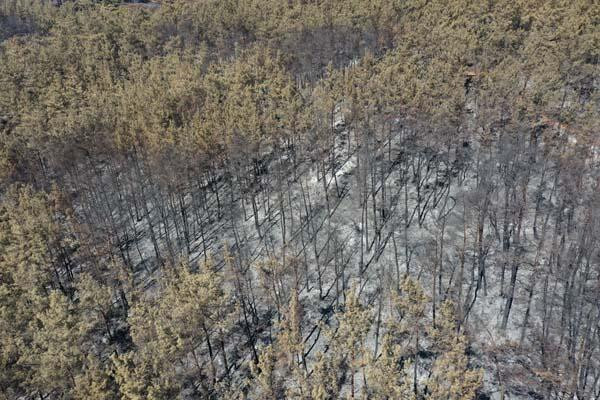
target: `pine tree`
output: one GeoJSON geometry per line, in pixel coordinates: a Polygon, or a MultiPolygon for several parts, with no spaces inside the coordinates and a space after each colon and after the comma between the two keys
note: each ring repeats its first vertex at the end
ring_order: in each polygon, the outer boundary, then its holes
{"type": "Polygon", "coordinates": [[[69,332],[78,324],[77,312],[65,297],[69,290],[63,272],[68,277],[69,271],[65,269],[60,255],[68,254],[71,245],[63,238],[63,227],[56,221],[52,203],[45,193],[35,193],[30,187],[14,188],[8,190],[3,200],[0,221],[0,241],[2,248],[0,263],[0,337],[1,344],[0,361],[5,372],[0,380],[17,393],[24,390],[38,390],[43,394],[54,389],[66,392],[72,387],[72,378],[54,384],[52,374],[67,374],[66,367],[74,377],[79,362],[78,356],[65,354],[65,358],[57,361],[60,365],[54,367],[52,358],[63,349],[75,352],[79,351],[80,331],[69,332]],[[57,340],[45,347],[41,334],[57,340]],[[39,368],[27,368],[34,358],[36,364],[47,363],[39,368]],[[66,327],[59,324],[62,317],[67,318],[66,327]],[[60,291],[60,296],[53,288],[60,291]]]}
{"type": "Polygon", "coordinates": [[[401,285],[400,292],[393,300],[395,316],[398,320],[391,320],[389,326],[389,334],[396,338],[400,338],[401,342],[405,347],[405,356],[412,360],[412,371],[411,375],[413,394],[417,399],[420,394],[418,382],[419,366],[419,354],[422,344],[422,338],[425,332],[426,318],[426,308],[428,299],[422,288],[418,283],[407,277],[401,285]]]}
{"type": "Polygon", "coordinates": [[[278,325],[278,331],[272,343],[263,348],[259,355],[259,362],[253,369],[259,386],[256,395],[262,398],[279,398],[283,396],[287,398],[300,399],[308,398],[306,362],[304,358],[304,346],[302,334],[302,307],[298,298],[298,293],[294,291],[291,296],[283,319],[278,325]]]}
{"type": "Polygon", "coordinates": [[[75,385],[72,391],[73,398],[80,400],[90,399],[107,400],[115,400],[119,398],[111,371],[93,355],[88,355],[84,362],[84,366],[81,372],[75,378],[75,385]]]}
{"type": "MultiPolygon", "coordinates": [[[[156,400],[175,397],[181,388],[175,378],[174,374],[169,372],[164,365],[157,365],[159,361],[146,349],[141,349],[134,352],[129,352],[119,355],[113,354],[111,358],[114,368],[113,375],[118,387],[119,394],[118,398],[126,400],[138,400],[149,399],[156,400]]],[[[155,351],[161,351],[160,348],[155,351]]]]}
{"type": "Polygon", "coordinates": [[[258,396],[270,400],[274,400],[282,397],[284,392],[284,376],[278,368],[280,353],[276,350],[275,345],[271,344],[263,348],[260,353],[258,364],[253,368],[257,386],[256,389],[258,396]]]}
{"type": "Polygon", "coordinates": [[[435,348],[439,353],[433,365],[432,374],[427,383],[428,397],[432,399],[466,400],[475,398],[478,391],[481,387],[483,382],[483,370],[473,369],[469,366],[469,359],[466,353],[468,343],[465,335],[457,332],[456,316],[453,303],[446,301],[440,307],[440,316],[437,326],[431,329],[431,335],[435,348]]]}
{"type": "MultiPolygon", "coordinates": [[[[222,330],[227,328],[229,308],[229,301],[223,288],[221,278],[211,264],[203,265],[197,273],[192,273],[186,263],[174,268],[165,278],[165,286],[157,299],[142,298],[132,307],[128,320],[130,324],[132,339],[138,350],[135,354],[127,354],[124,359],[117,358],[118,370],[122,375],[118,380],[125,382],[129,373],[135,379],[149,380],[156,393],[171,392],[177,387],[174,383],[179,374],[191,376],[200,381],[204,391],[210,391],[218,377],[219,372],[216,367],[216,334],[222,334],[222,330]],[[171,366],[175,362],[184,362],[185,367],[176,373],[171,366]],[[200,348],[206,343],[207,358],[201,357],[200,348]],[[147,367],[151,366],[149,374],[141,374],[147,367]]],[[[141,396],[139,387],[144,387],[145,383],[124,389],[129,396],[141,396]]]]}
{"type": "Polygon", "coordinates": [[[321,352],[317,353],[315,361],[312,368],[312,373],[308,381],[309,385],[310,394],[314,399],[319,400],[334,399],[340,397],[342,381],[341,375],[343,374],[342,367],[344,366],[341,354],[337,354],[332,350],[325,354],[321,352]]]}
{"type": "Polygon", "coordinates": [[[395,343],[394,337],[388,332],[383,339],[382,350],[380,355],[369,364],[368,375],[370,385],[369,386],[371,394],[369,398],[380,400],[390,400],[394,399],[413,400],[416,398],[413,388],[412,375],[413,371],[412,364],[406,356],[407,350],[402,344],[395,343]]]}
{"type": "MultiPolygon", "coordinates": [[[[350,386],[349,397],[354,398],[358,395],[356,377],[360,371],[365,385],[366,381],[365,369],[369,356],[366,340],[372,321],[372,314],[370,309],[361,304],[355,289],[350,289],[347,293],[343,309],[336,312],[338,323],[336,331],[329,331],[326,335],[330,338],[329,351],[325,356],[329,359],[321,364],[323,368],[322,374],[335,374],[337,369],[349,379],[350,386]],[[333,371],[327,371],[330,367],[333,371]]],[[[333,381],[325,383],[335,390],[335,386],[339,379],[333,379],[333,381]]],[[[363,384],[363,390],[367,389],[363,384]]]]}
{"type": "Polygon", "coordinates": [[[92,331],[99,331],[106,335],[108,340],[112,340],[112,329],[111,314],[113,311],[113,291],[96,280],[89,274],[83,274],[78,277],[76,284],[77,290],[78,308],[81,313],[82,322],[86,325],[86,329],[92,331]]]}
{"type": "Polygon", "coordinates": [[[35,366],[35,373],[28,384],[41,393],[49,393],[56,392],[67,397],[76,385],[76,378],[82,368],[85,358],[82,340],[85,333],[75,306],[61,293],[57,291],[52,291],[49,296],[48,308],[37,315],[35,320],[31,322],[35,327],[31,347],[24,357],[24,362],[35,366]]]}

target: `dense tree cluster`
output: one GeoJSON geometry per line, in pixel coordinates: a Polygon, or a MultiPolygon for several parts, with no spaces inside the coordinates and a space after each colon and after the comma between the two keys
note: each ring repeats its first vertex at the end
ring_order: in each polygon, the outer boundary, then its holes
{"type": "Polygon", "coordinates": [[[600,6],[594,0],[371,0],[177,0],[135,4],[106,1],[0,0],[0,399],[339,399],[450,399],[501,398],[600,399],[600,6]]]}

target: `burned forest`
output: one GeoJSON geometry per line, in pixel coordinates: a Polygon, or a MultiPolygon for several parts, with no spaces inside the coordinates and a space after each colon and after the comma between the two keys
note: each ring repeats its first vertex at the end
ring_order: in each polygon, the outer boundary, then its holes
{"type": "Polygon", "coordinates": [[[148,3],[101,0],[0,0],[0,400],[325,399],[423,400],[600,399],[600,4],[593,0],[156,0],[148,3]]]}

